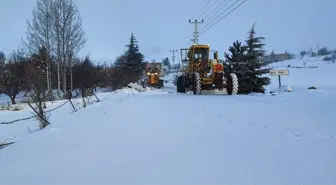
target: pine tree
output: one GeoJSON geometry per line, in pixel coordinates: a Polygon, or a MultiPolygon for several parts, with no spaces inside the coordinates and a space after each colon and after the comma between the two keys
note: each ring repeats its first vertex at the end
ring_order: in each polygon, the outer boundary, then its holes
{"type": "Polygon", "coordinates": [[[269,85],[271,80],[267,77],[263,77],[263,75],[269,73],[269,68],[267,68],[267,64],[263,59],[265,55],[265,51],[263,49],[264,44],[261,42],[266,38],[262,37],[256,37],[255,27],[254,23],[251,29],[250,28],[248,39],[246,40],[247,48],[247,53],[246,57],[247,61],[246,70],[245,74],[248,79],[248,92],[251,93],[251,92],[264,93],[265,91],[264,86],[269,85]]]}
{"type": "Polygon", "coordinates": [[[125,53],[117,58],[115,63],[117,68],[122,76],[121,78],[123,81],[119,83],[122,83],[122,86],[128,85],[128,83],[132,82],[136,82],[140,78],[142,74],[144,69],[145,69],[144,56],[139,50],[138,42],[135,37],[133,33],[131,35],[130,42],[127,46],[126,44],[127,49],[125,53]]]}
{"type": "Polygon", "coordinates": [[[248,87],[247,80],[245,74],[246,68],[245,70],[246,62],[246,55],[247,47],[237,40],[233,44],[233,45],[229,47],[229,50],[230,54],[226,53],[224,53],[226,59],[225,64],[225,74],[234,73],[237,75],[239,84],[239,92],[237,93],[243,94],[247,92],[247,85],[248,87]]]}
{"type": "Polygon", "coordinates": [[[162,58],[162,62],[164,66],[168,67],[169,71],[172,67],[171,65],[168,57],[167,57],[163,59],[162,58]]]}
{"type": "Polygon", "coordinates": [[[275,53],[273,49],[270,54],[267,58],[268,58],[268,61],[266,62],[270,63],[277,62],[275,55],[275,53]]]}
{"type": "Polygon", "coordinates": [[[273,49],[270,54],[270,56],[275,56],[275,53],[273,49]]]}
{"type": "Polygon", "coordinates": [[[245,62],[244,58],[246,54],[247,49],[246,46],[242,46],[241,42],[238,41],[238,40],[234,42],[232,46],[229,47],[229,52],[232,54],[224,53],[226,59],[227,67],[227,73],[236,73],[238,76],[238,73],[242,73],[244,71],[240,70],[240,69],[245,62]]]}
{"type": "Polygon", "coordinates": [[[303,50],[305,51],[301,51],[300,53],[301,59],[306,55],[307,55],[307,51],[303,50]]]}

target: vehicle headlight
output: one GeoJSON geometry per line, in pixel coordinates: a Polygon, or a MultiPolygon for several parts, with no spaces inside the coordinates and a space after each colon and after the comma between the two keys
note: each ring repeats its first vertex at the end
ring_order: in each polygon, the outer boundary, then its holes
{"type": "Polygon", "coordinates": [[[158,75],[158,73],[155,73],[155,75],[158,75]]]}
{"type": "Polygon", "coordinates": [[[150,73],[147,73],[147,75],[150,75],[150,73]]]}

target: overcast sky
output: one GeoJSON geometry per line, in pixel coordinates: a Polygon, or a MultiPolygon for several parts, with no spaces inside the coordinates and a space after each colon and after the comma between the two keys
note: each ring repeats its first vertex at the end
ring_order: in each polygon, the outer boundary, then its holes
{"type": "MultiPolygon", "coordinates": [[[[149,59],[160,59],[167,56],[171,57],[170,49],[178,49],[188,47],[191,43],[193,25],[188,23],[189,19],[198,14],[201,7],[208,0],[80,0],[75,0],[80,10],[83,20],[84,27],[88,41],[85,47],[79,54],[83,55],[89,52],[94,60],[108,60],[112,61],[123,52],[131,34],[133,32],[138,40],[141,52],[149,59]]],[[[213,49],[219,50],[221,58],[223,56],[223,52],[227,50],[230,44],[236,40],[242,41],[247,37],[247,33],[253,23],[257,21],[256,28],[257,35],[266,37],[264,48],[270,52],[273,48],[275,52],[298,52],[309,47],[326,46],[330,48],[336,48],[336,25],[335,14],[336,0],[247,0],[247,2],[206,32],[200,36],[200,43],[210,44],[213,49]]],[[[17,47],[26,30],[26,19],[31,19],[31,12],[36,0],[3,0],[1,4],[0,19],[1,23],[0,40],[0,49],[7,54],[17,47]]],[[[212,20],[206,19],[207,13],[200,18],[204,18],[204,23],[200,25],[200,29],[212,20]]],[[[210,11],[220,14],[223,10],[213,8],[210,11]]]]}

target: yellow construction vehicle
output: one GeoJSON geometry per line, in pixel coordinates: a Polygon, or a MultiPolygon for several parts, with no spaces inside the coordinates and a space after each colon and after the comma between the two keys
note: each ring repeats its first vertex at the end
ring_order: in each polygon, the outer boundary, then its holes
{"type": "Polygon", "coordinates": [[[146,85],[150,87],[161,88],[165,87],[164,86],[164,81],[160,78],[164,76],[164,71],[162,69],[162,65],[161,63],[157,63],[153,62],[154,63],[147,63],[146,70],[147,79],[146,81],[146,85]]]}
{"type": "Polygon", "coordinates": [[[194,44],[187,49],[181,49],[181,60],[182,74],[176,79],[177,92],[184,93],[188,91],[193,91],[193,94],[198,95],[202,94],[202,90],[212,90],[217,89],[221,91],[224,89],[226,89],[228,95],[237,94],[238,92],[238,80],[237,76],[233,73],[228,74],[224,73],[224,65],[218,61],[218,53],[216,50],[214,53],[214,59],[210,59],[210,46],[208,45],[194,44]]]}

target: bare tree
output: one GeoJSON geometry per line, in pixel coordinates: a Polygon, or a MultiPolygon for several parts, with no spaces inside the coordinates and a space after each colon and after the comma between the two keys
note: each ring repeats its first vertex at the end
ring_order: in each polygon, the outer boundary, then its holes
{"type": "MultiPolygon", "coordinates": [[[[85,34],[82,25],[82,20],[79,12],[77,7],[73,1],[74,0],[55,0],[53,7],[53,18],[54,30],[53,39],[56,46],[56,54],[59,67],[62,66],[62,72],[63,92],[67,92],[67,68],[71,68],[72,64],[72,59],[80,50],[85,45],[86,41],[85,34]]],[[[58,84],[60,89],[60,78],[58,84]]]]}
{"type": "MultiPolygon", "coordinates": [[[[39,52],[39,50],[42,46],[46,48],[46,51],[50,54],[53,48],[51,41],[52,29],[53,25],[52,24],[52,8],[53,0],[37,0],[36,5],[33,9],[32,13],[33,17],[31,21],[27,21],[27,27],[26,38],[23,42],[27,49],[28,49],[29,55],[39,52]]],[[[47,87],[51,96],[52,83],[51,85],[51,55],[50,57],[46,59],[47,68],[46,73],[47,78],[46,79],[47,87]]]]}
{"type": "MultiPolygon", "coordinates": [[[[57,77],[58,95],[60,95],[61,86],[61,82],[63,82],[63,92],[67,92],[67,85],[66,81],[67,77],[67,68],[71,66],[72,57],[76,55],[85,44],[86,42],[85,34],[82,25],[82,20],[78,9],[73,0],[38,0],[33,10],[33,18],[31,22],[27,21],[28,28],[26,41],[24,41],[25,46],[29,49],[31,55],[38,52],[39,48],[45,47],[48,53],[53,53],[56,55],[57,71],[57,77]]],[[[47,80],[46,80],[49,92],[52,88],[51,79],[51,62],[52,60],[51,55],[47,55],[51,58],[46,59],[47,65],[47,80]]]]}
{"type": "Polygon", "coordinates": [[[45,47],[42,47],[37,54],[33,54],[30,59],[29,64],[27,64],[25,72],[25,77],[26,83],[30,86],[31,86],[32,93],[30,93],[30,95],[37,108],[36,112],[38,115],[39,120],[40,124],[40,129],[44,128],[49,124],[43,109],[44,102],[47,100],[48,96],[47,87],[45,82],[46,78],[46,74],[47,60],[49,58],[47,50],[45,47]]]}

